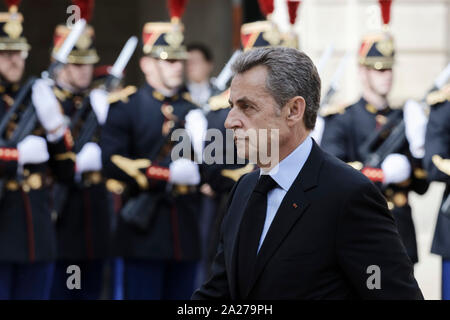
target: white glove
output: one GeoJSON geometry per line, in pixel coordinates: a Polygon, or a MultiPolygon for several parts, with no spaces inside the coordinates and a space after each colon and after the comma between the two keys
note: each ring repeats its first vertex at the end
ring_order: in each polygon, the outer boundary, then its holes
{"type": "Polygon", "coordinates": [[[202,162],[202,157],[204,142],[208,124],[206,119],[203,113],[200,109],[196,109],[191,111],[186,115],[185,120],[185,128],[191,140],[198,162],[202,162]]]}
{"type": "Polygon", "coordinates": [[[47,162],[49,158],[49,154],[47,148],[47,143],[45,139],[38,136],[30,135],[25,137],[22,141],[18,143],[17,147],[19,156],[18,161],[19,165],[30,164],[37,164],[47,162]]]}
{"type": "Polygon", "coordinates": [[[90,102],[93,110],[96,115],[98,123],[102,126],[106,121],[109,109],[108,94],[105,90],[99,89],[95,89],[91,91],[90,96],[90,102]]]}
{"type": "Polygon", "coordinates": [[[384,175],[384,179],[383,183],[386,184],[396,183],[400,183],[406,180],[410,177],[411,171],[411,166],[409,162],[407,157],[401,154],[394,153],[387,156],[380,166],[382,170],[384,175]]]}
{"type": "Polygon", "coordinates": [[[97,144],[92,142],[87,142],[83,147],[76,157],[76,171],[79,173],[90,171],[98,171],[102,169],[101,150],[97,144]]]}
{"type": "Polygon", "coordinates": [[[316,121],[315,127],[311,133],[311,137],[316,141],[318,145],[320,145],[324,130],[325,126],[325,121],[322,117],[318,115],[316,121]]]}
{"type": "Polygon", "coordinates": [[[425,115],[423,106],[419,103],[415,101],[410,99],[405,103],[404,110],[405,134],[409,143],[409,148],[412,155],[416,158],[420,159],[424,157],[425,153],[425,147],[424,149],[425,140],[426,128],[428,120],[426,115],[425,115]]]}
{"type": "Polygon", "coordinates": [[[169,178],[169,182],[174,184],[187,185],[196,185],[200,183],[200,176],[199,169],[197,164],[189,160],[184,158],[180,158],[172,162],[169,167],[170,173],[169,178]]]}
{"type": "MultiPolygon", "coordinates": [[[[53,132],[57,129],[62,128],[65,123],[64,121],[64,117],[60,109],[60,105],[47,81],[42,79],[38,79],[33,85],[32,90],[32,102],[35,107],[38,119],[47,132],[53,132]]],[[[64,132],[64,130],[58,130],[62,132],[61,137],[64,132]]]]}

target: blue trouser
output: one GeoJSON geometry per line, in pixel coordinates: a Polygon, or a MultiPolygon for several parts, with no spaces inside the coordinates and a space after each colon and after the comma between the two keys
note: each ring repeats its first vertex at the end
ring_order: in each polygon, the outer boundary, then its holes
{"type": "Polygon", "coordinates": [[[96,300],[100,298],[103,281],[103,274],[104,260],[96,260],[94,261],[71,262],[65,261],[60,261],[56,262],[53,285],[51,291],[51,300],[96,300]],[[75,265],[79,266],[81,273],[81,289],[69,289],[67,286],[67,280],[72,275],[67,273],[67,268],[71,265],[75,265]]]}
{"type": "Polygon", "coordinates": [[[450,300],[450,260],[448,259],[443,259],[442,262],[442,300],[450,300]]]}
{"type": "Polygon", "coordinates": [[[54,263],[41,262],[39,263],[27,263],[23,264],[7,263],[0,262],[0,300],[44,300],[49,299],[54,267],[54,263]]]}
{"type": "Polygon", "coordinates": [[[110,262],[111,268],[111,275],[110,279],[111,283],[111,296],[112,300],[123,300],[124,296],[123,289],[124,265],[123,260],[122,258],[115,258],[110,262]]]}
{"type": "Polygon", "coordinates": [[[125,298],[131,300],[186,300],[190,298],[194,290],[194,284],[197,267],[197,262],[156,261],[152,260],[128,259],[124,259],[124,274],[125,298]]]}

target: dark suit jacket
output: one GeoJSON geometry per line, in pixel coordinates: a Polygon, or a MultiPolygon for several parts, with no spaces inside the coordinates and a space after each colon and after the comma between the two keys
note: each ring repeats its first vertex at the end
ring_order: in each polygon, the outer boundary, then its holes
{"type": "Polygon", "coordinates": [[[228,212],[222,224],[221,239],[211,272],[212,276],[193,294],[193,299],[424,299],[413,275],[413,266],[400,239],[392,216],[381,193],[365,176],[334,157],[324,152],[314,143],[312,150],[304,166],[283,200],[258,255],[251,289],[246,297],[239,296],[237,280],[237,242],[240,223],[248,200],[259,177],[258,171],[247,174],[238,181],[231,194],[228,212]],[[369,289],[366,282],[373,283],[373,271],[368,271],[368,267],[376,264],[380,269],[380,289],[369,289]]]}

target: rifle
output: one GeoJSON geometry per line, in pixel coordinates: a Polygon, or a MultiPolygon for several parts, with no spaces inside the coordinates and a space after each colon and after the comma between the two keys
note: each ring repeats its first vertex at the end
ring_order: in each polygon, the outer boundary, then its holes
{"type": "MultiPolygon", "coordinates": [[[[127,41],[115,63],[112,68],[107,78],[103,87],[107,92],[111,92],[116,89],[119,85],[122,78],[122,73],[132,56],[136,48],[138,41],[137,37],[133,36],[127,41]]],[[[74,149],[77,154],[85,144],[91,140],[98,126],[98,122],[95,113],[91,107],[89,113],[80,131],[79,135],[75,141],[74,149]]],[[[88,105],[90,106],[90,102],[88,105]]]]}
{"type": "Polygon", "coordinates": [[[225,90],[228,82],[232,76],[231,66],[236,60],[240,55],[243,52],[240,50],[236,50],[230,58],[222,70],[219,74],[216,79],[213,80],[214,85],[221,91],[225,90]]]}
{"type": "Polygon", "coordinates": [[[444,215],[450,217],[450,193],[443,202],[441,209],[444,215]]]}
{"type": "Polygon", "coordinates": [[[330,58],[334,50],[334,46],[331,42],[324,51],[317,64],[317,70],[320,76],[321,72],[322,74],[323,69],[327,62],[330,58]]]}
{"type": "Polygon", "coordinates": [[[350,52],[347,52],[343,58],[341,60],[335,73],[334,74],[329,87],[324,97],[321,101],[320,108],[322,108],[327,105],[328,105],[332,97],[337,91],[339,87],[339,83],[345,69],[349,61],[350,56],[350,52]]]}
{"type": "MultiPolygon", "coordinates": [[[[74,116],[70,124],[70,129],[73,129],[83,117],[86,112],[89,112],[81,128],[79,133],[74,142],[74,147],[73,149],[76,154],[79,153],[84,145],[91,140],[97,130],[98,124],[97,118],[90,104],[89,95],[84,100],[82,106],[74,116]]],[[[111,70],[105,82],[104,89],[109,92],[112,91],[118,87],[122,78],[122,73],[132,56],[137,46],[138,40],[134,35],[126,43],[111,70]]],[[[60,215],[68,198],[69,192],[69,187],[65,184],[55,184],[55,194],[54,211],[57,217],[60,215]]]]}
{"type": "MultiPolygon", "coordinates": [[[[398,113],[398,115],[389,120],[379,131],[373,133],[364,143],[359,150],[360,154],[368,154],[364,161],[364,166],[373,167],[379,167],[384,159],[390,154],[398,151],[406,141],[405,129],[405,125],[403,117],[400,118],[401,113],[398,113]],[[373,146],[379,141],[380,141],[382,136],[386,134],[387,130],[392,131],[389,135],[374,152],[371,152],[373,146]]],[[[428,94],[433,91],[442,87],[447,81],[450,76],[450,64],[448,64],[444,70],[440,73],[434,82],[432,88],[428,90],[421,102],[425,102],[428,94]]]]}
{"type": "Polygon", "coordinates": [[[400,112],[395,112],[391,118],[387,122],[380,130],[373,133],[364,143],[359,149],[359,153],[363,155],[367,155],[363,162],[365,167],[369,167],[376,168],[380,167],[382,162],[388,155],[397,151],[403,146],[406,141],[405,130],[405,125],[400,112]],[[370,152],[373,148],[380,140],[382,135],[389,135],[379,146],[374,152],[370,152]]]}
{"type": "MultiPolygon", "coordinates": [[[[18,96],[13,105],[0,122],[0,146],[15,146],[28,135],[30,135],[35,128],[38,122],[36,111],[31,100],[31,94],[33,85],[37,78],[31,77],[26,83],[19,92],[18,96]],[[3,138],[9,123],[13,120],[13,117],[19,115],[17,114],[21,113],[18,123],[10,138],[6,140],[3,138]],[[24,104],[26,104],[26,108],[22,111],[20,111],[20,107],[24,104]]],[[[67,61],[67,57],[75,45],[84,30],[86,23],[85,19],[80,19],[74,26],[71,32],[62,45],[60,50],[53,55],[54,60],[49,67],[47,71],[43,72],[43,77],[49,79],[50,81],[54,79],[56,73],[67,61]]],[[[0,200],[3,195],[5,179],[0,179],[0,200]]]]}
{"type": "MultiPolygon", "coordinates": [[[[0,145],[3,147],[10,146],[14,146],[14,142],[17,140],[13,140],[12,137],[9,139],[4,138],[7,129],[10,122],[14,116],[20,113],[20,108],[24,103],[24,101],[29,100],[32,87],[36,79],[35,77],[31,77],[20,90],[12,106],[11,107],[2,119],[0,123],[0,145]]],[[[19,130],[16,128],[11,136],[17,136],[20,134],[16,133],[19,130]]]]}

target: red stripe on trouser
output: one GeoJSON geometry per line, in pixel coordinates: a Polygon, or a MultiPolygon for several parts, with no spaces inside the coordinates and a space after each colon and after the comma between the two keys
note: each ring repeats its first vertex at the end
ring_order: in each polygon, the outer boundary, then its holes
{"type": "Polygon", "coordinates": [[[93,259],[94,257],[93,247],[92,234],[92,213],[90,197],[89,192],[88,190],[83,190],[84,200],[84,217],[85,233],[85,237],[87,253],[89,259],[93,259]]]}
{"type": "Polygon", "coordinates": [[[34,262],[35,260],[35,249],[34,234],[34,230],[32,212],[29,196],[22,190],[21,191],[22,197],[24,202],[24,206],[26,217],[26,223],[28,239],[29,256],[30,262],[34,262]]]}
{"type": "Polygon", "coordinates": [[[121,195],[115,194],[113,193],[114,212],[117,215],[120,211],[122,207],[122,200],[121,195]]]}
{"type": "Polygon", "coordinates": [[[181,248],[179,236],[179,227],[177,213],[176,207],[173,205],[171,209],[171,220],[173,240],[174,256],[175,260],[181,260],[181,256],[182,256],[181,252],[181,248]]]}

